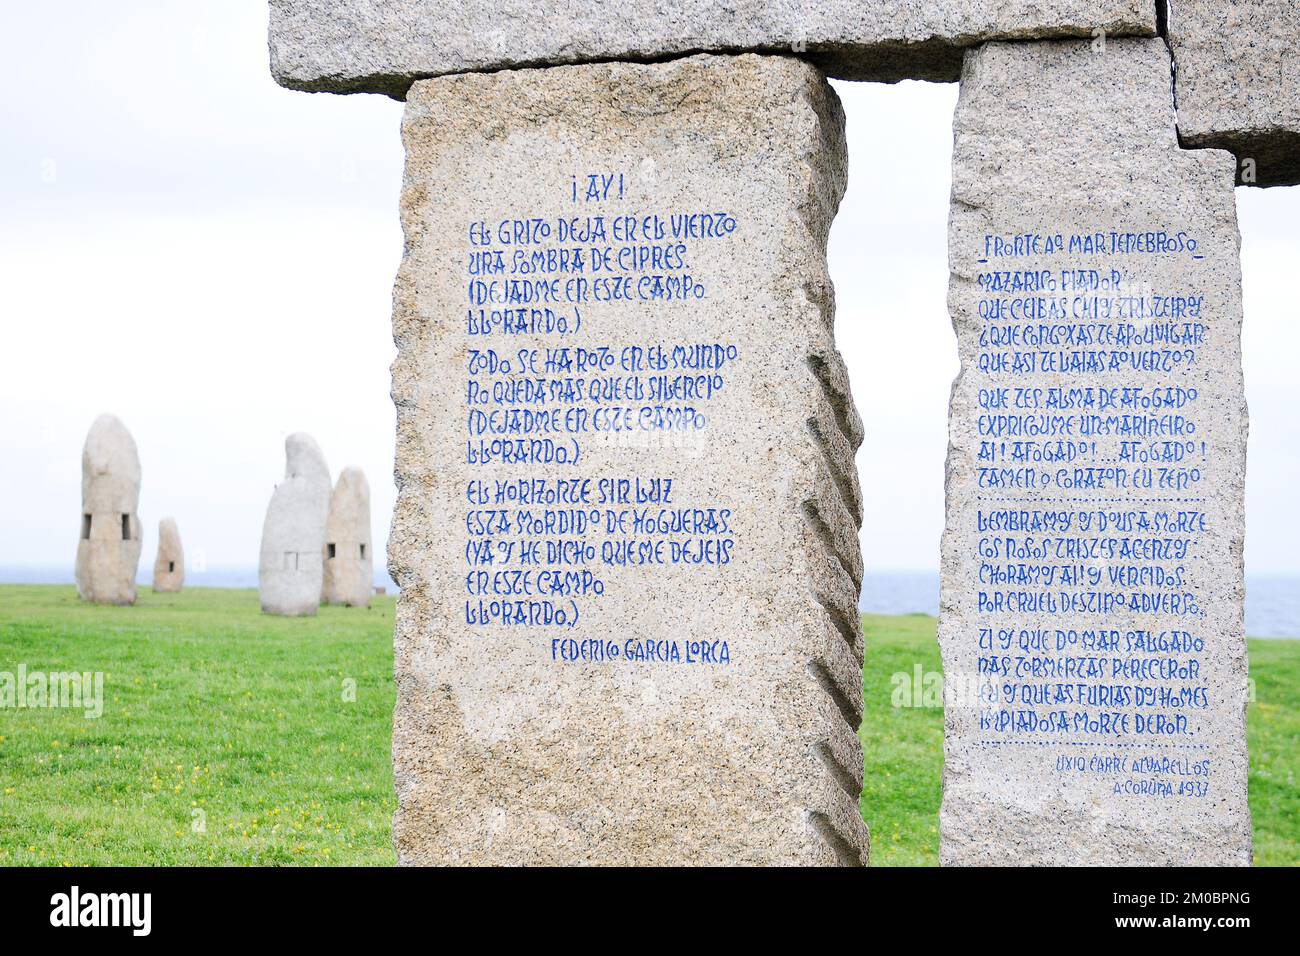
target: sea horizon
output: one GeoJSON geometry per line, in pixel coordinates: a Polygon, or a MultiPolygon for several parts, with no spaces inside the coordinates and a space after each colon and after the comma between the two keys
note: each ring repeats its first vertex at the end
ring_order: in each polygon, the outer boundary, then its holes
{"type": "MultiPolygon", "coordinates": [[[[1262,572],[1246,574],[1246,630],[1249,637],[1273,639],[1300,639],[1300,573],[1262,572]]],[[[863,613],[898,615],[919,614],[937,616],[939,608],[939,576],[937,571],[866,569],[858,610],[863,613]]],[[[186,571],[186,585],[193,587],[239,588],[257,589],[257,570],[256,566],[227,566],[186,571]]],[[[73,567],[34,566],[0,566],[0,584],[75,584],[73,567]]],[[[400,590],[384,568],[376,568],[373,584],[393,595],[400,590]]],[[[142,573],[137,578],[138,585],[149,586],[152,580],[150,574],[142,573]]]]}

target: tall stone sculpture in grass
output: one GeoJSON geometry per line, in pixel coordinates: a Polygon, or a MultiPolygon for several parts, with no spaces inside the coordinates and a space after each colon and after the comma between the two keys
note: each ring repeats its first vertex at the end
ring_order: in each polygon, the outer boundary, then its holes
{"type": "Polygon", "coordinates": [[[75,574],[79,598],[93,603],[122,605],[134,603],[136,596],[135,576],[142,546],[141,525],[137,514],[141,479],[141,467],[135,442],[123,423],[110,413],[97,418],[86,437],[82,458],[82,508],[75,574]]]}
{"type": "Polygon", "coordinates": [[[329,470],[319,446],[306,433],[295,433],[286,439],[286,479],[276,487],[268,507],[263,529],[259,567],[259,595],[263,613],[287,616],[315,615],[322,592],[322,551],[331,490],[329,470]]]}
{"type": "Polygon", "coordinates": [[[160,593],[176,593],[182,590],[185,575],[183,550],[177,524],[174,518],[168,517],[160,521],[158,548],[153,573],[153,591],[160,593]]]}
{"type": "Polygon", "coordinates": [[[325,539],[322,603],[364,607],[368,607],[373,586],[373,552],[370,527],[370,491],[364,471],[352,465],[342,470],[331,497],[325,539]]]}

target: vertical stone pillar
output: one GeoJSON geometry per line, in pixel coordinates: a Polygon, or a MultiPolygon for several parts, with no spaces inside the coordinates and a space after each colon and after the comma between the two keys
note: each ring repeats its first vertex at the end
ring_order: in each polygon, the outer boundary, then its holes
{"type": "Polygon", "coordinates": [[[134,604],[137,594],[136,575],[142,547],[142,529],[138,514],[141,479],[141,467],[136,444],[123,423],[115,415],[103,414],[96,419],[88,433],[83,447],[82,464],[80,533],[75,564],[75,577],[79,598],[92,603],[118,605],[134,604]]]}
{"type": "Polygon", "coordinates": [[[370,520],[370,490],[365,474],[359,467],[350,466],[343,469],[332,491],[325,531],[325,551],[323,555],[323,576],[322,603],[360,607],[369,607],[373,588],[373,551],[370,520]]]}
{"type": "Polygon", "coordinates": [[[182,590],[185,576],[183,548],[177,524],[174,518],[168,517],[160,520],[158,547],[153,572],[153,591],[161,593],[177,593],[182,590]]]}
{"type": "Polygon", "coordinates": [[[941,859],[947,864],[1247,864],[1252,860],[1244,718],[1247,674],[1243,624],[1243,489],[1247,424],[1240,356],[1241,301],[1233,158],[1222,151],[1180,149],[1175,133],[1168,51],[1158,39],[1108,42],[991,44],[967,55],[955,122],[950,303],[962,364],[952,395],[940,633],[948,695],[941,859]]]}
{"type": "Polygon", "coordinates": [[[314,616],[322,598],[324,541],[331,496],[330,474],[323,453],[312,437],[304,433],[293,433],[285,441],[286,465],[284,480],[275,487],[264,518],[259,561],[259,600],[263,613],[285,616],[314,616]]]}
{"type": "Polygon", "coordinates": [[[395,840],[402,863],[860,864],[867,836],[859,813],[862,644],[855,605],[862,568],[856,537],[860,506],[852,455],[862,435],[832,334],[833,300],[825,262],[826,234],[844,187],[843,115],[833,92],[815,68],[791,58],[748,55],[449,76],[413,85],[402,128],[408,158],[401,209],[407,242],[394,296],[397,499],[389,565],[402,590],[396,623],[395,840]]]}

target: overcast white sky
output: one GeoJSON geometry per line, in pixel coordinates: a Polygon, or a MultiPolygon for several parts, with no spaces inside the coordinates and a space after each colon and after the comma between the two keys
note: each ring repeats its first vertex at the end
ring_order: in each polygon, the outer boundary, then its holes
{"type": "MultiPolygon", "coordinates": [[[[390,290],[402,247],[396,204],[401,175],[400,104],[381,97],[292,94],[275,86],[266,67],[266,0],[25,3],[4,0],[0,39],[0,303],[0,567],[72,565],[78,527],[80,450],[89,424],[102,410],[119,414],[137,438],[144,471],[145,564],[152,561],[158,519],[174,515],[190,555],[201,551],[212,566],[255,566],[265,502],[283,471],[283,438],[300,429],[317,437],[335,474],[348,463],[362,466],[371,478],[375,535],[385,539],[394,495],[391,479],[394,418],[389,396],[390,290]]],[[[849,119],[850,186],[832,235],[832,272],[839,290],[837,327],[868,436],[859,459],[867,505],[862,547],[872,569],[937,568],[949,385],[956,369],[955,342],[946,311],[950,125],[957,87],[909,83],[893,86],[837,84],[849,119]]],[[[1252,412],[1247,557],[1251,571],[1298,571],[1296,490],[1300,483],[1300,393],[1293,368],[1300,335],[1293,279],[1300,262],[1300,190],[1238,190],[1245,259],[1247,387],[1252,412]]]]}

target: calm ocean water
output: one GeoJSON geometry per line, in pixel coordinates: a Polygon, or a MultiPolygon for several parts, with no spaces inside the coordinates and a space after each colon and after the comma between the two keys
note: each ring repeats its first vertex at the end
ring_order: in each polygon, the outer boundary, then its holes
{"type": "MultiPolygon", "coordinates": [[[[1246,623],[1248,636],[1264,638],[1300,638],[1300,575],[1247,575],[1246,623]]],[[[884,614],[922,613],[934,615],[938,612],[939,582],[937,573],[867,571],[859,606],[862,612],[884,614]]],[[[257,568],[213,568],[203,572],[187,572],[187,583],[193,586],[252,588],[257,586],[257,568]]],[[[10,567],[0,569],[0,583],[48,583],[71,584],[73,580],[72,568],[10,567]]],[[[375,584],[396,594],[397,588],[383,569],[376,568],[375,584]]],[[[142,575],[140,583],[149,584],[149,578],[142,575]]]]}
{"type": "MultiPolygon", "coordinates": [[[[191,586],[229,588],[256,588],[258,583],[257,567],[214,567],[201,572],[186,568],[185,584],[191,586]]],[[[76,583],[72,567],[0,567],[0,583],[61,584],[71,584],[76,583]]],[[[386,568],[375,568],[374,585],[386,588],[389,594],[395,594],[398,590],[394,582],[388,577],[386,568]]],[[[142,586],[151,584],[152,565],[145,569],[143,560],[137,580],[142,586]]]]}

